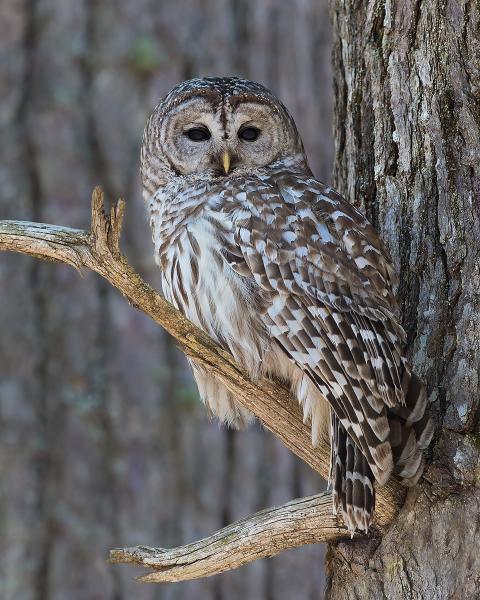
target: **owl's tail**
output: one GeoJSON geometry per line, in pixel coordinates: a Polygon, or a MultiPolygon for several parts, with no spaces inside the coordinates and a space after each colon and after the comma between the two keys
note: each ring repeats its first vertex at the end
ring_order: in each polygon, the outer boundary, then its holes
{"type": "Polygon", "coordinates": [[[404,404],[390,408],[388,414],[390,429],[389,439],[392,449],[394,468],[394,472],[400,479],[402,484],[408,487],[415,485],[423,472],[425,459],[422,451],[428,447],[434,432],[433,422],[426,411],[427,399],[425,386],[413,372],[410,376],[404,404]]]}
{"type": "MultiPolygon", "coordinates": [[[[354,530],[368,531],[375,508],[375,491],[374,486],[375,478],[368,462],[359,448],[348,434],[333,411],[331,415],[331,456],[330,481],[332,488],[334,514],[341,513],[345,524],[353,535],[354,530]]],[[[400,479],[402,484],[409,487],[415,485],[423,472],[424,464],[423,450],[429,445],[433,434],[433,423],[426,411],[427,401],[425,387],[416,375],[412,374],[406,383],[405,403],[388,409],[388,418],[390,429],[389,441],[392,449],[393,471],[400,479]]]]}
{"type": "Polygon", "coordinates": [[[331,417],[331,455],[330,482],[332,489],[334,514],[341,513],[345,523],[352,535],[356,529],[367,532],[375,509],[375,501],[374,478],[372,471],[366,459],[358,447],[347,433],[332,410],[331,417]]]}

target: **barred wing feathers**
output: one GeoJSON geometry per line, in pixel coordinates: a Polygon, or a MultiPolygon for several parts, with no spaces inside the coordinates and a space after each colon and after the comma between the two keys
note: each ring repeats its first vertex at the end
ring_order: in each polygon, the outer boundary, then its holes
{"type": "Polygon", "coordinates": [[[292,360],[306,372],[333,409],[335,416],[332,420],[332,476],[336,506],[342,510],[350,527],[366,529],[374,506],[372,473],[380,484],[385,483],[395,466],[406,482],[414,482],[420,476],[423,466],[422,448],[430,441],[432,427],[425,413],[426,398],[424,388],[410,370],[403,353],[404,333],[397,320],[398,308],[392,290],[394,272],[386,250],[375,231],[363,216],[337,194],[313,179],[289,173],[244,180],[238,190],[229,188],[222,193],[234,194],[239,203],[229,204],[236,230],[230,254],[231,267],[243,275],[249,274],[272,299],[263,317],[272,335],[292,360]]]}

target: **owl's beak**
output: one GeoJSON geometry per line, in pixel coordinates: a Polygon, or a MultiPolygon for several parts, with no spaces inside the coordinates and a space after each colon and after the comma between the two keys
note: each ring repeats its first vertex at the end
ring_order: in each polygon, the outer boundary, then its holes
{"type": "Polygon", "coordinates": [[[224,171],[225,174],[228,174],[230,170],[231,164],[231,159],[230,154],[226,151],[225,150],[222,154],[222,164],[224,171]]]}

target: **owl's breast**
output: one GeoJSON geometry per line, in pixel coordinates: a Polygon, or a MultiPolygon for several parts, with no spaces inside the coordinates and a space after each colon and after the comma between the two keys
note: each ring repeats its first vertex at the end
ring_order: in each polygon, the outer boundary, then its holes
{"type": "Polygon", "coordinates": [[[260,315],[262,301],[257,287],[251,279],[242,276],[232,269],[226,257],[228,247],[233,243],[233,224],[225,213],[206,210],[194,218],[186,220],[169,233],[165,231],[156,244],[157,261],[162,270],[162,283],[165,295],[185,316],[231,352],[253,374],[259,369],[267,343],[267,333],[260,315]]]}

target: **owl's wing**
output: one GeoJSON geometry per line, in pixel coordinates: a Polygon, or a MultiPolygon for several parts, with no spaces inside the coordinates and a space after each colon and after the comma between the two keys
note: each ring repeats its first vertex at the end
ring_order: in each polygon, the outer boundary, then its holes
{"type": "MultiPolygon", "coordinates": [[[[405,408],[406,419],[416,409],[415,418],[424,414],[426,399],[412,398],[406,403],[412,376],[403,354],[404,332],[397,320],[397,305],[392,291],[393,269],[386,250],[375,231],[363,216],[337,194],[313,179],[287,176],[247,182],[245,191],[249,211],[239,212],[236,222],[235,245],[243,260],[231,260],[231,265],[244,275],[249,271],[259,286],[270,293],[273,300],[264,317],[272,335],[284,350],[308,375],[331,405],[341,427],[359,448],[380,483],[385,483],[393,469],[392,439],[403,433],[391,432],[392,421],[388,416],[389,409],[400,412],[405,408]]],[[[410,463],[403,476],[412,476],[420,467],[421,457],[414,439],[408,448],[409,455],[402,454],[399,460],[410,463]]]]}

